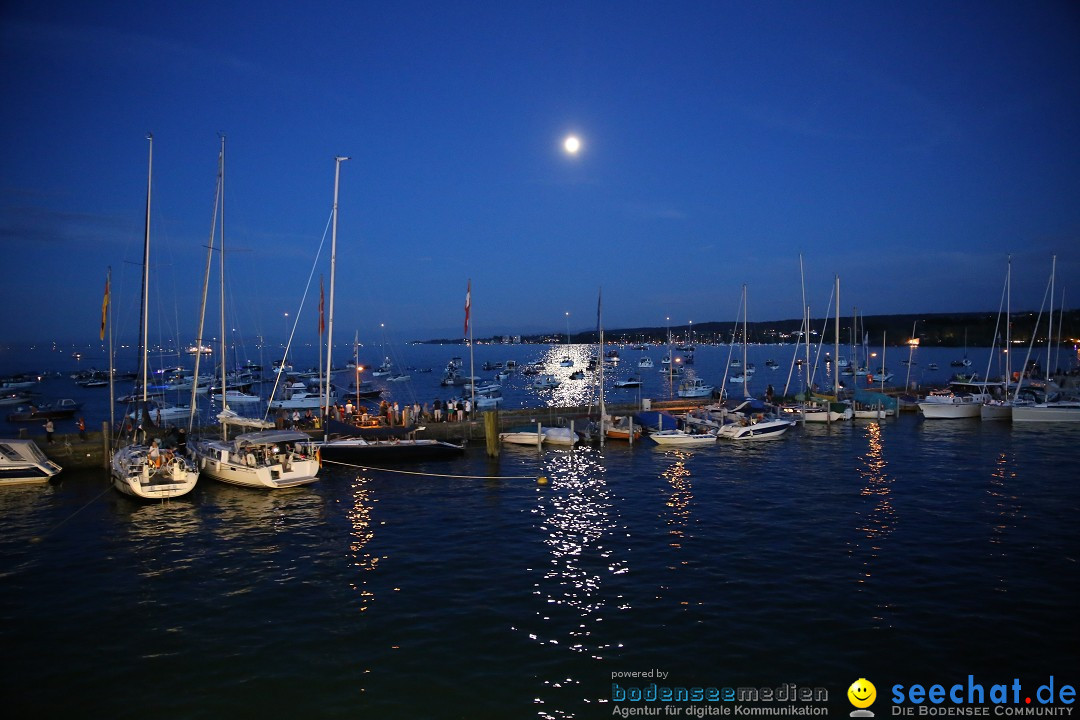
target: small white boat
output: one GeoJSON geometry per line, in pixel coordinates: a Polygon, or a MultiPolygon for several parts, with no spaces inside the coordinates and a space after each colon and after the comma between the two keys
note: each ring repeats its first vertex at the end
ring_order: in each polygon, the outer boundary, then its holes
{"type": "Polygon", "coordinates": [[[654,364],[653,360],[647,356],[642,356],[638,362],[638,368],[653,368],[654,364]]]}
{"type": "Polygon", "coordinates": [[[61,466],[47,458],[32,440],[24,439],[0,439],[0,486],[44,483],[61,471],[61,466]]]}
{"type": "Polygon", "coordinates": [[[530,386],[534,389],[554,389],[560,387],[560,382],[552,375],[539,375],[530,386]]]}
{"type": "Polygon", "coordinates": [[[714,386],[707,384],[698,377],[688,376],[680,384],[677,390],[678,397],[685,398],[693,398],[710,397],[714,390],[714,386]]]}
{"type": "Polygon", "coordinates": [[[649,437],[657,443],[661,445],[696,446],[715,444],[717,437],[709,433],[691,434],[679,429],[672,430],[663,430],[650,433],[649,437]]]}
{"type": "Polygon", "coordinates": [[[723,424],[717,431],[717,436],[722,439],[741,441],[764,441],[778,439],[791,427],[795,424],[793,421],[760,414],[747,416],[737,419],[729,417],[730,421],[723,424]]]}
{"type": "Polygon", "coordinates": [[[543,430],[543,438],[544,442],[556,445],[564,445],[571,446],[577,443],[580,439],[576,432],[568,428],[558,427],[545,427],[543,430]]]}
{"type": "MultiPolygon", "coordinates": [[[[321,407],[324,400],[324,396],[317,392],[313,392],[306,390],[297,390],[295,391],[287,391],[286,398],[272,401],[269,405],[269,409],[317,409],[321,407]]],[[[330,403],[334,404],[336,401],[335,395],[331,394],[330,403]]]]}
{"type": "Polygon", "coordinates": [[[580,439],[577,433],[568,428],[549,426],[522,426],[506,432],[500,433],[499,437],[501,442],[529,446],[536,446],[541,443],[570,446],[576,444],[580,439]]]}
{"type": "Polygon", "coordinates": [[[641,387],[642,381],[638,376],[632,376],[624,380],[620,380],[613,383],[613,388],[634,388],[641,387]]]}

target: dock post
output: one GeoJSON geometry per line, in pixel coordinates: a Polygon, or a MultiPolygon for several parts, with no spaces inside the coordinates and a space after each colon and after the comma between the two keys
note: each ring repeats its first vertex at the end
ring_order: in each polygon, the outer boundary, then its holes
{"type": "Polygon", "coordinates": [[[498,458],[500,449],[499,434],[499,420],[497,408],[496,410],[483,412],[487,455],[493,458],[498,458]]]}
{"type": "Polygon", "coordinates": [[[543,438],[542,431],[542,426],[539,420],[537,423],[537,448],[538,452],[542,451],[542,442],[543,438]]]}
{"type": "Polygon", "coordinates": [[[102,429],[103,455],[103,467],[108,469],[110,466],[111,447],[110,449],[111,437],[109,422],[102,422],[102,429]]]}

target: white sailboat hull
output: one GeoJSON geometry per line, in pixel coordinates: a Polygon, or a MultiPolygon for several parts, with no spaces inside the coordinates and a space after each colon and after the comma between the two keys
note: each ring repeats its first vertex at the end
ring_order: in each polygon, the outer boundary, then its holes
{"type": "Polygon", "coordinates": [[[1012,422],[1080,422],[1080,402],[1062,402],[1060,403],[1049,403],[1029,405],[1018,405],[1012,408],[1012,422]]]}
{"type": "Polygon", "coordinates": [[[141,499],[160,500],[175,498],[187,494],[195,487],[198,477],[198,472],[190,467],[184,458],[177,456],[164,458],[160,467],[154,467],[149,460],[147,445],[129,445],[115,451],[111,460],[111,477],[113,485],[117,490],[127,495],[141,499]]]}

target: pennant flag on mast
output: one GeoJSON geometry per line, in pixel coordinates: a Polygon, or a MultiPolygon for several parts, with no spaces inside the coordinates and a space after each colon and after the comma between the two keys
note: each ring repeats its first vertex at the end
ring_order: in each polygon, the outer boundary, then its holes
{"type": "Polygon", "coordinates": [[[464,336],[468,337],[471,301],[471,278],[468,282],[465,303],[464,336]]]}
{"type": "Polygon", "coordinates": [[[325,330],[324,307],[324,300],[323,279],[320,275],[320,291],[319,312],[318,331],[319,335],[323,334],[325,330]]]}
{"type": "Polygon", "coordinates": [[[107,276],[102,304],[101,313],[100,339],[104,341],[107,319],[107,312],[110,299],[110,283],[111,271],[107,276]]]}

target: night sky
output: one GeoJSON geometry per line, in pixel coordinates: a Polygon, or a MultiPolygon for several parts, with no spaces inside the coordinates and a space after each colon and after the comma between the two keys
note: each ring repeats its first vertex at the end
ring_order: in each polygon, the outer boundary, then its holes
{"type": "MultiPolygon", "coordinates": [[[[315,341],[320,274],[329,292],[329,223],[336,154],[353,158],[341,166],[335,337],[378,343],[381,325],[402,339],[461,336],[466,283],[472,282],[472,314],[476,336],[538,332],[593,328],[601,286],[606,328],[734,320],[745,281],[751,322],[800,316],[799,254],[805,257],[807,300],[820,316],[839,273],[845,315],[997,310],[1008,254],[1013,255],[1013,307],[1038,310],[1054,253],[1067,307],[1080,269],[1080,5],[1074,2],[490,2],[30,3],[0,4],[0,77],[4,158],[0,166],[0,235],[4,260],[5,341],[97,341],[105,272],[112,266],[116,332],[131,341],[137,332],[149,131],[154,134],[151,289],[151,335],[190,342],[196,326],[214,199],[220,132],[226,140],[226,277],[229,332],[279,339],[294,319],[312,277],[297,333],[315,341]],[[575,156],[562,149],[571,132],[583,143],[575,156]]],[[[217,299],[207,309],[216,335],[217,299]]]]}

